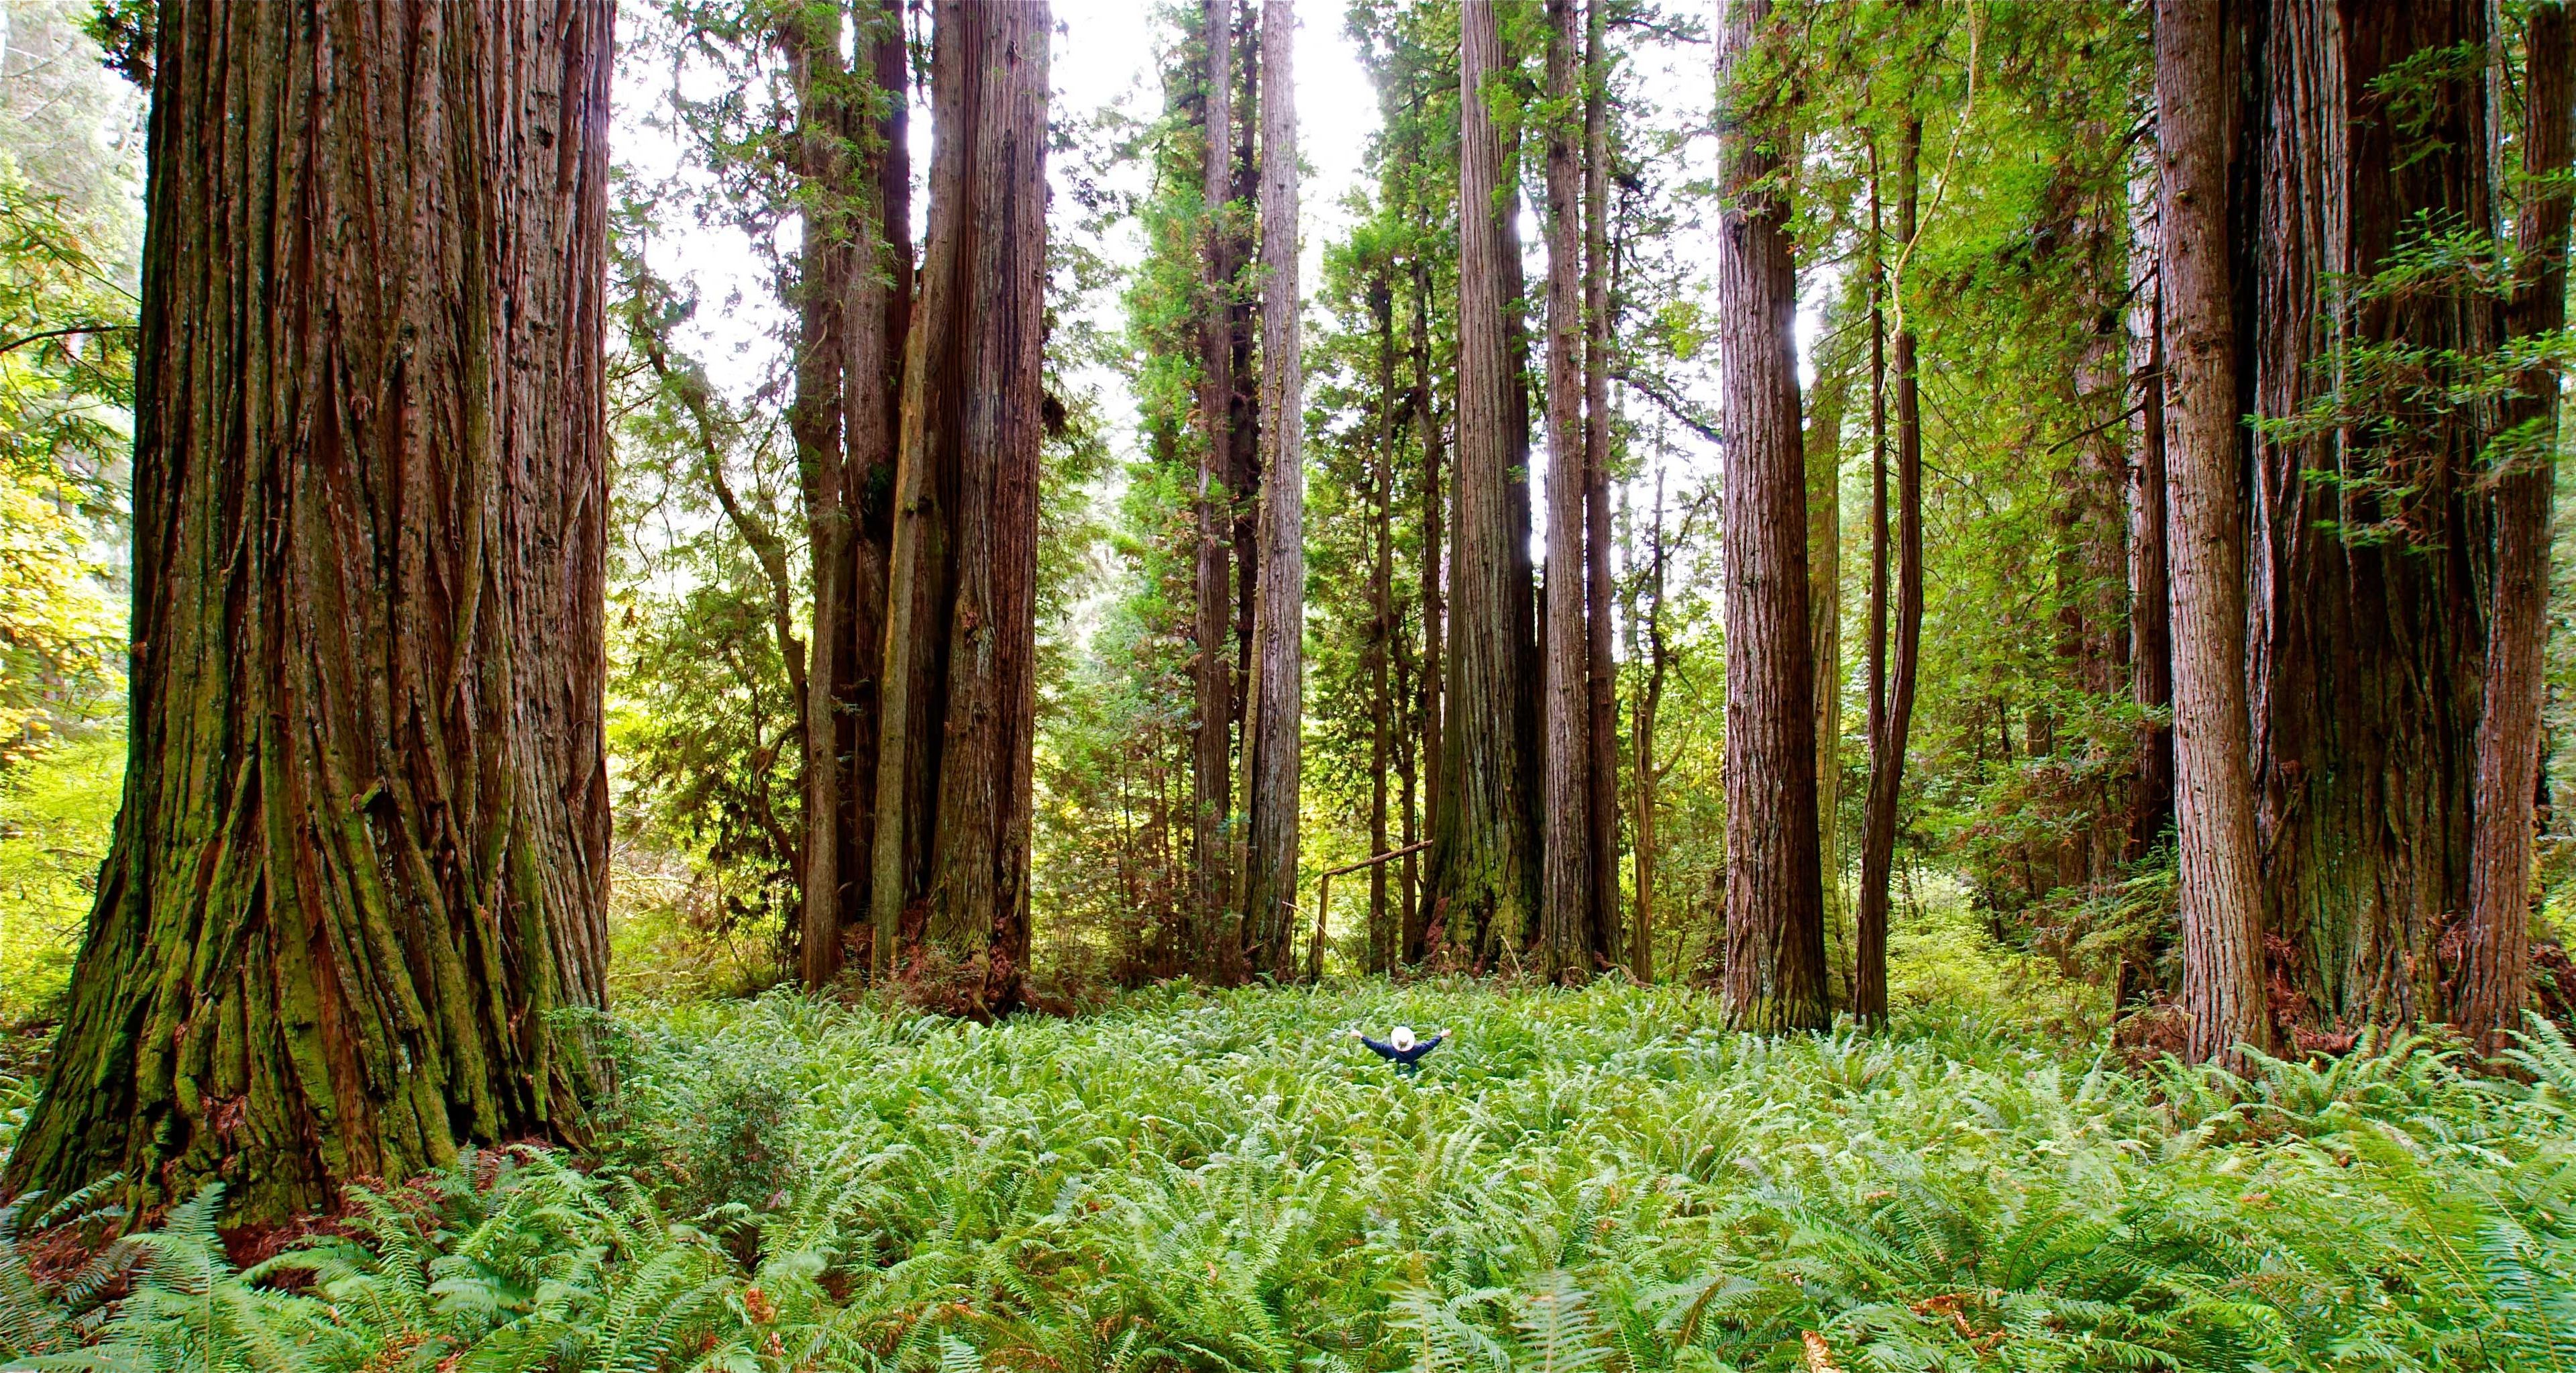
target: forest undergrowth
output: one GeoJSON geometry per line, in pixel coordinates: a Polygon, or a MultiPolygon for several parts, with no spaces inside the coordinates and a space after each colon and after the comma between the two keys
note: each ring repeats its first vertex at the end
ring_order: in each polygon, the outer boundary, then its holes
{"type": "Polygon", "coordinates": [[[1584,1370],[1588,1369],[2576,1369],[2576,1050],[2549,1028],[2526,1044],[2523,1082],[2466,1075],[2439,1045],[2405,1038],[2317,1064],[2266,1063],[2250,1085],[2169,1065],[2125,1066],[2106,1033],[2085,1039],[1957,1001],[1913,1007],[1890,1028],[1765,1039],[1725,1033],[1706,994],[1612,983],[1567,993],[1431,982],[1209,993],[1180,985],[1125,995],[1094,1015],[977,1025],[788,996],[684,1004],[613,1022],[622,1083],[589,1154],[484,1153],[393,1191],[358,1193],[337,1222],[246,1269],[233,1266],[206,1196],[80,1275],[47,1268],[26,1236],[64,1204],[24,1198],[0,1216],[0,1366],[108,1369],[901,1369],[1584,1370]],[[1399,1077],[1341,1035],[1398,1021],[1454,1033],[1415,1078],[1399,1077]]]}

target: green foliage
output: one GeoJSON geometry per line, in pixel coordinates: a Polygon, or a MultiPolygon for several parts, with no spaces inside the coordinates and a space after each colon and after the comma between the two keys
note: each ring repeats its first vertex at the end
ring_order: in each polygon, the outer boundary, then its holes
{"type": "Polygon", "coordinates": [[[0,1026],[47,1017],[67,981],[95,892],[121,793],[127,750],[122,729],[100,729],[81,733],[0,773],[0,1026]]]}
{"type": "Polygon", "coordinates": [[[1130,994],[1094,1017],[981,1026],[785,997],[679,1008],[627,1026],[615,1153],[637,1165],[588,1175],[542,1153],[482,1153],[393,1192],[354,1190],[333,1234],[237,1272],[213,1233],[210,1195],[60,1288],[27,1279],[13,1211],[0,1214],[0,1348],[39,1367],[289,1369],[1175,1369],[1702,1370],[1800,1367],[1811,1334],[1840,1368],[2509,1369],[2576,1367],[2576,1046],[2537,1021],[2516,1083],[2464,1076],[2441,1046],[2404,1038],[2316,1064],[2264,1061],[2250,1083],[2173,1065],[2125,1075],[2102,1040],[2033,1033],[1971,1001],[1914,1005],[1887,1035],[1732,1036],[1703,995],[1607,982],[1582,991],[1498,992],[1462,982],[1203,994],[1179,985],[1130,994]],[[1455,1032],[1418,1078],[1398,1077],[1339,1033],[1400,1020],[1455,1032]],[[131,1293],[101,1318],[107,1275],[130,1269],[131,1293]]]}

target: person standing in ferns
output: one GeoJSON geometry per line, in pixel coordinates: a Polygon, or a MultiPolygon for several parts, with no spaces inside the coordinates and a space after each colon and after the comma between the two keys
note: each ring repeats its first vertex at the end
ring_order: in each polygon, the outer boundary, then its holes
{"type": "Polygon", "coordinates": [[[1391,1030],[1388,1040],[1383,1042],[1369,1037],[1361,1030],[1354,1028],[1348,1032],[1350,1037],[1359,1039],[1365,1046],[1381,1057],[1396,1064],[1399,1072],[1409,1076],[1417,1072],[1420,1060],[1447,1039],[1447,1031],[1435,1031],[1426,1039],[1418,1039],[1410,1026],[1398,1025],[1391,1030]]]}

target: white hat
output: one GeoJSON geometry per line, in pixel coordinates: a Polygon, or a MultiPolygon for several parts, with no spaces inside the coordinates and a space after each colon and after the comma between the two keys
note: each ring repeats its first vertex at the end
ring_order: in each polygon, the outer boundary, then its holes
{"type": "Polygon", "coordinates": [[[1400,1051],[1412,1049],[1416,1042],[1416,1034],[1409,1026],[1398,1025],[1393,1028],[1389,1038],[1390,1045],[1400,1051]]]}

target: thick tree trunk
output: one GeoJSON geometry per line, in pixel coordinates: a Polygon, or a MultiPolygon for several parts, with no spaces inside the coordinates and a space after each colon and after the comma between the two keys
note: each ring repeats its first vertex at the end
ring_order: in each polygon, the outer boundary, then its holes
{"type": "Polygon", "coordinates": [[[2244,648],[2244,505],[2239,492],[2235,352],[2227,231],[2231,83],[2219,0],[2158,0],[2155,20],[2162,191],[2163,265],[2172,349],[2165,428],[2172,443],[2171,533],[2178,795],[2187,1052],[2196,1061],[2240,1062],[2237,1045],[2268,1048],[2272,1038],[2263,989],[2262,910],[2250,779],[2244,648]]]}
{"type": "Polygon", "coordinates": [[[1204,248],[1200,421],[1204,432],[1197,481],[1198,544],[1195,581],[1196,693],[1197,726],[1193,755],[1194,805],[1191,961],[1205,976],[1220,980],[1231,974],[1231,960],[1221,957],[1231,887],[1227,819],[1231,805],[1230,731],[1234,716],[1232,655],[1229,649],[1231,504],[1233,407],[1233,236],[1225,208],[1232,191],[1232,24],[1229,0],[1205,0],[1203,30],[1206,48],[1202,193],[1207,219],[1204,248]]]}
{"type": "Polygon", "coordinates": [[[571,1],[400,11],[287,4],[166,3],[158,9],[136,403],[132,726],[127,791],[42,1098],[17,1144],[4,1189],[66,1192],[122,1170],[137,1220],[215,1180],[229,1184],[236,1216],[268,1218],[326,1209],[344,1180],[409,1177],[472,1143],[577,1134],[592,1069],[585,1039],[552,1013],[603,1004],[608,816],[602,728],[605,453],[602,343],[612,6],[571,1]]]}
{"type": "Polygon", "coordinates": [[[908,907],[921,910],[918,944],[905,950],[926,1000],[961,1014],[992,1017],[1018,1005],[1028,952],[1028,888],[1035,694],[1035,595],[1043,317],[1047,6],[1019,0],[941,0],[932,73],[938,137],[933,166],[929,266],[907,367],[887,676],[889,696],[881,757],[876,914],[880,940],[908,907]],[[944,522],[935,503],[943,474],[953,492],[944,522]],[[926,870],[908,874],[906,850],[917,842],[926,870]],[[894,691],[921,695],[897,712],[894,691]]]}
{"type": "Polygon", "coordinates": [[[1260,411],[1264,416],[1253,700],[1247,719],[1246,742],[1251,783],[1245,941],[1250,967],[1285,981],[1295,975],[1301,766],[1304,602],[1302,421],[1303,405],[1298,280],[1298,196],[1292,55],[1295,24],[1293,0],[1264,0],[1261,58],[1268,90],[1262,106],[1261,182],[1262,378],[1260,411]]]}
{"type": "Polygon", "coordinates": [[[2431,351],[2429,357],[2484,355],[2496,344],[2496,313],[2488,302],[2445,287],[2356,296],[2428,224],[2486,227],[2491,214],[2485,85],[2478,64],[2460,68],[2451,54],[2485,50],[2487,6],[2480,0],[2334,8],[2315,0],[2275,0],[2262,52],[2261,189],[2249,344],[2259,414],[2291,417],[2345,385],[2372,422],[2256,435],[2253,465],[2257,545],[2252,566],[2253,725],[2263,885],[2305,1018],[2332,1025],[2407,1022],[2444,1013],[2445,933],[2469,905],[2474,748],[2485,645],[2482,595],[2491,549],[2475,484],[2482,417],[2444,413],[2374,381],[2370,366],[2325,366],[2333,352],[2394,342],[2431,351]]]}
{"type": "MultiPolygon", "coordinates": [[[[1856,930],[1856,1010],[1865,1020],[1882,1021],[1886,1015],[1886,948],[1895,839],[1918,672],[1923,604],[1923,569],[1921,463],[1922,435],[1917,335],[1905,319],[1900,298],[1893,350],[1896,387],[1896,498],[1894,644],[1890,653],[1886,641],[1887,515],[1883,469],[1874,479],[1874,568],[1873,653],[1883,655],[1887,667],[1870,745],[1871,761],[1856,930]]],[[[1908,119],[1899,149],[1898,241],[1909,252],[1919,230],[1921,120],[1908,119]]],[[[1882,298],[1902,290],[1902,278],[1882,287],[1882,298]]]]}
{"type": "Polygon", "coordinates": [[[1548,290],[1545,396],[1548,432],[1546,589],[1542,667],[1540,836],[1541,858],[1539,969],[1552,980],[1580,982],[1591,974],[1592,832],[1590,821],[1590,666],[1585,584],[1586,484],[1580,344],[1583,316],[1580,200],[1581,170],[1571,115],[1578,102],[1577,0],[1548,0],[1547,74],[1551,106],[1546,155],[1548,290]]]}
{"type": "MultiPolygon", "coordinates": [[[[2504,468],[2495,479],[2496,570],[2491,587],[2484,707],[2477,739],[2477,784],[2470,908],[2454,1019],[2488,1055],[2501,1052],[2521,1027],[2530,981],[2530,891],[2548,601],[2551,487],[2557,446],[2560,380],[2557,366],[2545,364],[2528,369],[2500,415],[2504,468]]],[[[2508,343],[2553,333],[2564,326],[2571,199],[2565,180],[2572,157],[2571,105],[2576,105],[2576,43],[2564,3],[2533,8],[2526,25],[2521,154],[2525,183],[2515,228],[2523,257],[2505,320],[2508,343]]]]}
{"type": "Polygon", "coordinates": [[[1804,467],[1792,327],[1796,298],[1785,196],[1776,183],[1787,135],[1774,94],[1754,84],[1770,15],[1769,0],[1728,0],[1716,49],[1724,196],[1717,255],[1722,307],[1719,332],[1727,445],[1724,560],[1727,693],[1725,715],[1727,942],[1724,991],[1730,1025],[1764,1033],[1823,1026],[1828,1019],[1817,822],[1814,668],[1809,622],[1804,467]]]}
{"type": "Polygon", "coordinates": [[[1536,904],[1538,867],[1531,801],[1532,772],[1523,725],[1532,715],[1526,644],[1529,597],[1526,504],[1514,511],[1512,466],[1522,455],[1513,435],[1524,411],[1512,394],[1520,384],[1507,342],[1505,282],[1518,282],[1519,262],[1507,252],[1502,150],[1486,101],[1487,75],[1502,66],[1503,52],[1491,0],[1466,0],[1462,14],[1456,525],[1450,559],[1453,633],[1449,638],[1445,747],[1426,901],[1448,954],[1473,967],[1517,959],[1536,904]]]}
{"type": "Polygon", "coordinates": [[[1609,368],[1613,334],[1609,293],[1607,71],[1604,0],[1586,0],[1584,211],[1585,414],[1584,453],[1589,765],[1589,844],[1593,891],[1588,941],[1593,957],[1607,966],[1625,956],[1619,907],[1616,665],[1612,647],[1614,583],[1611,568],[1609,368]]]}

